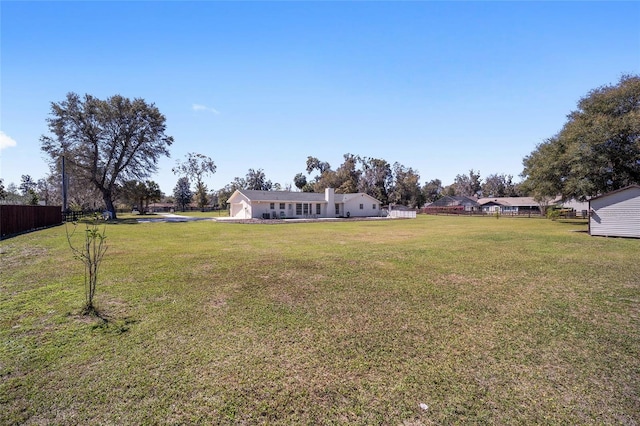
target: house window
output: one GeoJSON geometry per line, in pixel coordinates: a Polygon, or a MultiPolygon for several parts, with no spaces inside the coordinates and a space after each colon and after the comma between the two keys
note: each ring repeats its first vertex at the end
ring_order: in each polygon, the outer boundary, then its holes
{"type": "Polygon", "coordinates": [[[321,204],[316,204],[316,214],[319,215],[321,214],[321,204]]]}
{"type": "Polygon", "coordinates": [[[296,215],[302,215],[302,204],[300,203],[296,203],[296,215]]]}
{"type": "Polygon", "coordinates": [[[279,203],[279,206],[280,210],[284,210],[285,208],[285,203],[279,203]]]}
{"type": "Polygon", "coordinates": [[[335,206],[335,214],[338,215],[339,215],[339,204],[336,203],[335,206]]]}
{"type": "Polygon", "coordinates": [[[275,209],[275,203],[270,203],[270,208],[271,210],[275,209]]]}
{"type": "Polygon", "coordinates": [[[360,210],[363,210],[363,204],[360,204],[359,207],[360,210]]]}
{"type": "Polygon", "coordinates": [[[303,206],[303,211],[304,215],[310,214],[309,213],[309,205],[308,203],[304,203],[303,206]]]}
{"type": "Polygon", "coordinates": [[[372,204],[372,209],[375,210],[377,209],[377,204],[373,203],[375,204],[372,204]]]}

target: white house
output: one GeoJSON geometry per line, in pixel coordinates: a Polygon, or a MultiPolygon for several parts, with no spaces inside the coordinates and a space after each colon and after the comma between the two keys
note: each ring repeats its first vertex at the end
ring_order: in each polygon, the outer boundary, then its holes
{"type": "Polygon", "coordinates": [[[325,218],[348,217],[362,217],[381,216],[381,205],[380,201],[364,193],[336,194],[334,188],[327,188],[323,194],[319,193],[280,191],[236,190],[227,201],[230,205],[230,216],[237,219],[264,218],[325,218]]]}
{"type": "Polygon", "coordinates": [[[640,185],[631,185],[624,188],[593,198],[589,202],[589,210],[590,214],[589,223],[589,235],[640,238],[640,185]]]}

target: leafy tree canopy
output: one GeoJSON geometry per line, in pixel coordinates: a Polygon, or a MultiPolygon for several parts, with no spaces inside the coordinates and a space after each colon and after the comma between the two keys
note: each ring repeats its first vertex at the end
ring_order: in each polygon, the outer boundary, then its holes
{"type": "Polygon", "coordinates": [[[424,197],[425,202],[433,202],[441,198],[443,194],[444,189],[440,180],[441,179],[434,179],[425,184],[422,189],[423,199],[424,197]]]}
{"type": "Polygon", "coordinates": [[[157,183],[153,181],[148,180],[144,182],[132,180],[124,183],[120,189],[121,198],[127,201],[130,207],[137,207],[141,214],[144,214],[148,207],[149,203],[159,201],[162,197],[162,193],[157,183]]]}
{"type": "Polygon", "coordinates": [[[523,159],[524,169],[521,176],[525,179],[525,188],[539,198],[560,195],[565,199],[574,198],[582,200],[630,185],[640,183],[640,76],[623,76],[617,85],[602,86],[591,91],[579,101],[577,110],[570,113],[567,121],[559,133],[538,145],[534,151],[523,159]]]}
{"type": "Polygon", "coordinates": [[[100,192],[107,209],[115,213],[113,202],[117,186],[127,180],[143,180],[157,170],[157,162],[161,156],[169,156],[168,148],[173,142],[173,138],[165,134],[165,118],[155,106],[139,98],[133,100],[117,95],[103,101],[88,94],[82,97],[74,93],[69,93],[64,101],[57,103],[52,103],[50,116],[47,120],[48,127],[53,136],[41,136],[42,150],[50,156],[54,163],[63,155],[70,164],[68,171],[85,185],[90,185],[100,192]]]}
{"type": "Polygon", "coordinates": [[[261,169],[255,170],[250,168],[246,176],[246,189],[267,191],[271,190],[273,185],[271,181],[266,179],[265,172],[261,169]]]}
{"type": "Polygon", "coordinates": [[[202,186],[204,177],[214,174],[217,168],[214,162],[210,157],[197,153],[188,153],[186,161],[177,161],[176,165],[172,170],[174,174],[185,176],[194,181],[197,187],[202,186]]]}
{"type": "Polygon", "coordinates": [[[21,178],[21,182],[19,186],[19,189],[24,197],[28,195],[36,189],[37,185],[37,184],[32,178],[30,175],[22,175],[21,178]]]}
{"type": "Polygon", "coordinates": [[[480,175],[479,171],[475,172],[472,168],[467,175],[457,175],[454,181],[453,186],[455,190],[455,196],[463,196],[474,197],[478,195],[481,191],[482,187],[480,175]]]}
{"type": "Polygon", "coordinates": [[[175,204],[180,207],[181,211],[185,211],[187,205],[192,201],[193,193],[190,188],[190,183],[188,177],[182,177],[178,179],[178,180],[173,192],[175,204]]]}

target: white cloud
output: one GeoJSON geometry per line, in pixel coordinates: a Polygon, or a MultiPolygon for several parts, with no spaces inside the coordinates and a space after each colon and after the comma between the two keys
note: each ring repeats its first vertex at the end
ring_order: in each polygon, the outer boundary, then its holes
{"type": "Polygon", "coordinates": [[[207,111],[217,115],[218,113],[219,115],[219,111],[211,107],[208,107],[204,105],[198,104],[193,104],[192,106],[192,110],[195,111],[207,111]]]}
{"type": "Polygon", "coordinates": [[[1,130],[0,133],[0,150],[7,148],[16,146],[17,142],[3,132],[1,130]]]}

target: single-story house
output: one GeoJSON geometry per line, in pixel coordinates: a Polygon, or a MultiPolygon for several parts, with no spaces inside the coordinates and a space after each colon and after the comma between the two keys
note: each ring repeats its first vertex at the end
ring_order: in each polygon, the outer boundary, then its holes
{"type": "Polygon", "coordinates": [[[348,217],[369,217],[381,215],[381,205],[380,201],[364,193],[336,194],[334,188],[327,188],[324,193],[280,191],[236,190],[227,201],[230,205],[230,216],[237,219],[264,218],[325,218],[348,217]]]}
{"type": "Polygon", "coordinates": [[[540,213],[539,203],[532,198],[534,197],[489,197],[487,198],[481,198],[477,201],[483,212],[492,213],[498,212],[504,214],[540,213]]]}
{"type": "Polygon", "coordinates": [[[561,208],[566,209],[572,209],[578,214],[586,218],[587,213],[589,208],[589,201],[579,201],[573,198],[568,200],[562,200],[562,198],[558,198],[553,204],[561,208]]]}
{"type": "Polygon", "coordinates": [[[450,196],[446,195],[425,206],[424,209],[427,212],[435,212],[478,211],[479,207],[477,200],[471,197],[463,196],[450,196]]]}
{"type": "Polygon", "coordinates": [[[589,202],[589,235],[623,237],[640,238],[640,185],[631,185],[624,188],[593,198],[589,202]]]}

